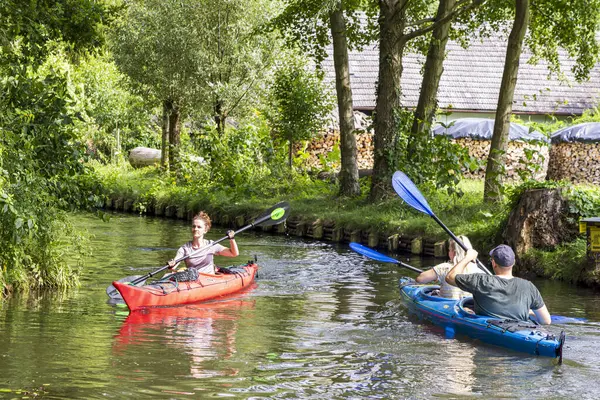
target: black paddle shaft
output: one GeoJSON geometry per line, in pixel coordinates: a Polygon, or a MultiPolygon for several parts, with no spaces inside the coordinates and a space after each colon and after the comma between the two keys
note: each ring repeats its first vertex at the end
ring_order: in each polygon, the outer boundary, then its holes
{"type": "MultiPolygon", "coordinates": [[[[445,225],[435,214],[432,213],[430,214],[434,219],[451,237],[462,249],[466,251],[468,250],[462,241],[456,237],[452,231],[448,228],[445,225]]],[[[479,259],[475,260],[478,266],[484,271],[490,275],[493,275],[483,264],[479,259]]]]}

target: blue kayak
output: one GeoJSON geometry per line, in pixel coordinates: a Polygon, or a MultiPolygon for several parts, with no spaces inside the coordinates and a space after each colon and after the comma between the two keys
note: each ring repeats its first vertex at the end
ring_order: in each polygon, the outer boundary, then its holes
{"type": "Polygon", "coordinates": [[[562,352],[565,339],[564,331],[557,337],[532,321],[505,320],[492,317],[476,315],[471,310],[473,306],[473,300],[470,296],[459,300],[454,300],[432,295],[432,291],[440,288],[436,285],[422,285],[409,278],[401,278],[399,284],[402,301],[407,305],[410,312],[417,315],[420,319],[424,319],[444,328],[447,336],[452,338],[456,334],[463,334],[483,342],[535,355],[557,358],[562,362],[562,352]]]}

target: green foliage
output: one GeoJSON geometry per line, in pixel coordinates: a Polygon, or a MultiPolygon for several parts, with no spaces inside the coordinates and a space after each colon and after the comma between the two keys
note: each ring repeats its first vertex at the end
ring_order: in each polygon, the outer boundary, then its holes
{"type": "Polygon", "coordinates": [[[552,251],[544,251],[536,249],[532,249],[522,257],[522,265],[536,272],[537,275],[565,281],[575,282],[580,281],[587,264],[586,254],[587,248],[587,242],[585,238],[578,238],[574,242],[563,244],[558,246],[552,251]]]}
{"type": "Polygon", "coordinates": [[[285,0],[285,7],[277,17],[273,19],[269,25],[269,29],[277,29],[283,36],[289,48],[298,48],[311,56],[319,65],[327,56],[326,48],[331,42],[329,14],[337,8],[341,8],[344,13],[346,28],[345,34],[350,48],[359,49],[377,38],[377,8],[373,2],[362,0],[285,0]]]}
{"type": "Polygon", "coordinates": [[[272,12],[277,9],[277,3],[265,0],[254,0],[243,2],[231,0],[195,0],[191,1],[161,0],[147,0],[142,2],[129,2],[122,16],[111,33],[111,48],[120,69],[125,73],[152,99],[158,103],[167,100],[172,101],[183,113],[222,118],[238,116],[260,101],[264,87],[262,80],[268,80],[271,64],[278,58],[277,43],[271,36],[258,33],[259,27],[266,23],[272,12]]]}
{"type": "Polygon", "coordinates": [[[133,148],[139,146],[160,148],[160,128],[157,124],[151,125],[153,107],[143,101],[141,96],[133,94],[125,77],[120,73],[108,54],[97,54],[83,57],[71,75],[73,92],[79,105],[78,116],[73,122],[79,136],[87,142],[88,150],[95,157],[102,160],[114,160],[122,153],[126,154],[133,148]]]}
{"type": "Polygon", "coordinates": [[[333,108],[331,97],[327,95],[328,91],[321,78],[315,73],[310,71],[301,62],[291,62],[277,69],[271,95],[272,108],[267,115],[272,125],[274,136],[289,143],[289,162],[291,167],[292,146],[295,142],[312,138],[324,127],[333,108]]]}
{"type": "Polygon", "coordinates": [[[89,48],[101,40],[99,35],[100,23],[108,13],[105,3],[80,0],[26,3],[9,1],[0,4],[0,13],[3,17],[0,58],[0,249],[0,281],[2,293],[33,288],[66,288],[78,284],[78,258],[83,249],[77,245],[83,243],[67,222],[63,210],[85,205],[96,200],[94,179],[87,176],[88,171],[84,164],[86,149],[73,128],[73,121],[78,118],[79,104],[70,81],[72,66],[69,61],[78,54],[73,51],[89,48]]]}
{"type": "Polygon", "coordinates": [[[247,192],[252,193],[264,186],[258,182],[270,175],[277,172],[277,168],[283,164],[283,152],[275,148],[270,135],[270,131],[263,116],[255,113],[255,116],[243,122],[237,129],[229,126],[225,130],[220,136],[214,125],[206,125],[194,134],[193,144],[194,148],[205,160],[205,164],[192,161],[185,162],[182,167],[184,171],[183,175],[188,182],[203,182],[214,187],[237,187],[244,188],[247,192]]]}
{"type": "Polygon", "coordinates": [[[596,34],[600,21],[600,1],[594,0],[559,1],[555,0],[536,0],[532,5],[529,35],[525,40],[534,55],[529,62],[534,64],[540,59],[547,60],[550,71],[559,75],[561,74],[561,67],[559,63],[558,50],[563,49],[576,61],[571,68],[576,79],[581,81],[587,78],[591,70],[597,62],[600,48],[596,39],[596,34]]]}
{"type": "Polygon", "coordinates": [[[427,183],[438,189],[445,189],[449,195],[456,195],[460,197],[464,194],[459,186],[464,170],[469,170],[473,171],[481,167],[478,160],[470,156],[467,149],[459,144],[453,143],[450,137],[443,135],[422,135],[411,137],[411,130],[413,114],[407,110],[397,111],[398,126],[399,128],[394,153],[390,165],[396,165],[396,168],[403,171],[417,183],[427,183]],[[413,151],[408,155],[409,140],[413,140],[411,144],[413,151]]]}

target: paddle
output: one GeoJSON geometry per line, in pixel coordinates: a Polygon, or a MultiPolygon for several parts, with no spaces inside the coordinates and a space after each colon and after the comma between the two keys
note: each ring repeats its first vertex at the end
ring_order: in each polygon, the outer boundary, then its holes
{"type": "MultiPolygon", "coordinates": [[[[452,238],[463,250],[467,251],[466,247],[450,230],[432,211],[427,202],[414,183],[401,171],[396,171],[393,176],[392,180],[392,184],[397,194],[409,205],[419,211],[427,214],[431,216],[452,238]]],[[[492,275],[492,273],[477,259],[476,261],[479,268],[487,274],[492,275]]]]}
{"type": "MultiPolygon", "coordinates": [[[[234,232],[234,236],[255,226],[268,226],[278,224],[286,220],[289,214],[290,205],[286,202],[280,202],[255,219],[254,221],[234,232]]],[[[225,236],[189,254],[173,261],[175,265],[196,254],[200,253],[221,242],[229,238],[229,236],[225,236]]],[[[149,278],[169,268],[169,263],[157,270],[142,276],[131,277],[133,280],[128,284],[132,285],[136,285],[143,282],[149,278]]],[[[110,285],[106,291],[110,298],[115,298],[120,297],[120,295],[113,285],[110,285]]],[[[124,278],[118,281],[121,282],[126,282],[128,278],[124,278]]]]}
{"type": "Polygon", "coordinates": [[[360,254],[377,261],[385,262],[390,263],[394,263],[418,273],[422,273],[423,271],[419,269],[395,259],[387,256],[374,250],[370,248],[355,242],[351,242],[349,245],[351,249],[360,254]]]}

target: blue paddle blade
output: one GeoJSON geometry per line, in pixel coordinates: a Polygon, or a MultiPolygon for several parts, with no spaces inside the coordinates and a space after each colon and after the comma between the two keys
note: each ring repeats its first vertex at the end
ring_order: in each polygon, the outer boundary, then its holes
{"type": "Polygon", "coordinates": [[[393,258],[389,257],[370,248],[355,242],[351,242],[349,245],[351,249],[358,253],[367,257],[378,261],[399,264],[400,262],[393,258]]]}
{"type": "Polygon", "coordinates": [[[427,202],[414,183],[401,171],[396,171],[393,176],[392,180],[392,184],[397,194],[409,205],[417,210],[427,214],[433,217],[434,214],[427,202]]]}

